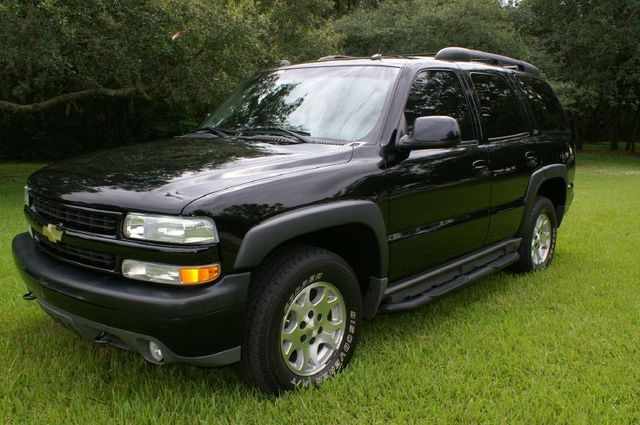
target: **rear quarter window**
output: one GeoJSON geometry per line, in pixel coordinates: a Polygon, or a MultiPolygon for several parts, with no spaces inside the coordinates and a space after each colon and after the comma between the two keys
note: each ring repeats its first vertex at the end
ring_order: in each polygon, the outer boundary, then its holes
{"type": "Polygon", "coordinates": [[[545,82],[539,79],[522,75],[518,75],[517,80],[533,113],[538,129],[545,131],[566,131],[568,128],[564,112],[558,99],[549,85],[545,82]]]}

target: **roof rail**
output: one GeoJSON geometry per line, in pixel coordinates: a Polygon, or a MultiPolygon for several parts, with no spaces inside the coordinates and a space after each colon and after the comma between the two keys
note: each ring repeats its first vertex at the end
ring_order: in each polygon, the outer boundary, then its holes
{"type": "Polygon", "coordinates": [[[458,61],[463,61],[467,62],[471,61],[482,62],[492,65],[505,67],[536,75],[540,74],[539,69],[530,63],[505,56],[470,49],[455,47],[449,47],[440,50],[435,56],[435,60],[458,61]]]}
{"type": "Polygon", "coordinates": [[[317,62],[328,61],[330,61],[342,59],[348,59],[353,58],[352,56],[342,55],[332,55],[328,56],[325,56],[318,59],[317,58],[317,62]]]}
{"type": "Polygon", "coordinates": [[[431,52],[425,53],[426,52],[421,52],[419,53],[413,53],[393,54],[388,56],[393,57],[405,57],[409,58],[430,57],[434,57],[435,53],[431,52]]]}

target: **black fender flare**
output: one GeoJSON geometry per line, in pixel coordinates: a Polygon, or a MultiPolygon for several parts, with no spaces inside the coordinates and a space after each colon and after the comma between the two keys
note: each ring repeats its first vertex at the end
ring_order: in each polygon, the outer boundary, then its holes
{"type": "MultiPolygon", "coordinates": [[[[568,167],[564,164],[554,164],[550,165],[544,166],[533,172],[530,178],[526,193],[524,199],[525,208],[519,231],[521,231],[528,214],[535,202],[538,191],[544,182],[550,179],[559,177],[563,179],[565,183],[565,189],[568,181],[568,167]]],[[[559,223],[562,219],[559,215],[558,219],[559,223]]]]}
{"type": "Polygon", "coordinates": [[[305,207],[286,212],[266,220],[250,229],[243,239],[234,263],[234,270],[247,270],[258,266],[271,251],[283,243],[296,237],[324,229],[341,225],[354,224],[363,224],[372,230],[377,242],[380,261],[378,273],[380,278],[386,278],[389,265],[389,250],[387,239],[386,225],[379,206],[374,202],[362,200],[346,200],[326,203],[305,207]]]}

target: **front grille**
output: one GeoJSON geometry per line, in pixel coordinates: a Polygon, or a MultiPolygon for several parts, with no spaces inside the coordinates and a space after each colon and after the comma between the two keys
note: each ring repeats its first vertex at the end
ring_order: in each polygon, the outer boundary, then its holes
{"type": "Polygon", "coordinates": [[[116,266],[116,256],[112,254],[103,253],[92,250],[70,246],[62,243],[53,243],[34,233],[34,239],[39,247],[48,254],[63,260],[83,265],[110,271],[114,271],[116,266]]]}
{"type": "Polygon", "coordinates": [[[39,216],[43,219],[53,224],[61,224],[66,228],[111,236],[116,236],[120,214],[96,211],[73,207],[47,200],[37,196],[32,196],[30,203],[31,209],[39,216]]]}

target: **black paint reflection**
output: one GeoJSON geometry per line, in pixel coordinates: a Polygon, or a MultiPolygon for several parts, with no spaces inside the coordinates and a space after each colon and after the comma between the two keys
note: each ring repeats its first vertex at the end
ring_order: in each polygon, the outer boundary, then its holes
{"type": "Polygon", "coordinates": [[[61,192],[65,193],[82,192],[94,193],[104,189],[116,189],[139,192],[145,192],[166,184],[174,180],[192,176],[204,170],[217,168],[226,163],[244,158],[271,155],[263,146],[229,140],[222,141],[206,139],[175,138],[146,144],[134,145],[79,157],[47,167],[37,174],[33,180],[40,187],[46,188],[48,192],[61,192]]]}

